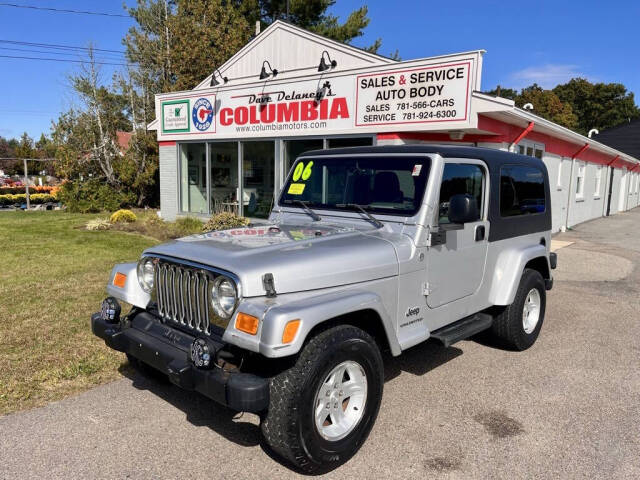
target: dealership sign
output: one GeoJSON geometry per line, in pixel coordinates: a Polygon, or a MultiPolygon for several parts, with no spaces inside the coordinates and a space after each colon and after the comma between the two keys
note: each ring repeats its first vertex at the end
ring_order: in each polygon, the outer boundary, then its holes
{"type": "Polygon", "coordinates": [[[479,86],[479,74],[480,52],[474,52],[445,61],[413,61],[343,73],[335,71],[327,75],[318,74],[310,78],[274,80],[264,81],[248,86],[206,89],[156,96],[157,109],[162,115],[158,136],[159,140],[199,138],[228,138],[269,137],[347,133],[368,133],[384,131],[405,131],[470,128],[474,126],[470,110],[472,91],[479,86]]]}

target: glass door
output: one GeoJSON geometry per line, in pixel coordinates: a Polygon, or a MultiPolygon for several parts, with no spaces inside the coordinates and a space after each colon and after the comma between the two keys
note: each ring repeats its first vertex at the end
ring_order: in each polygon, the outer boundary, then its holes
{"type": "Polygon", "coordinates": [[[206,151],[204,143],[187,143],[181,145],[180,152],[181,188],[180,211],[187,213],[192,213],[207,214],[207,197],[206,187],[207,183],[206,164],[206,151]]]}
{"type": "Polygon", "coordinates": [[[214,214],[225,212],[239,213],[238,190],[239,183],[238,166],[238,142],[217,142],[209,144],[210,176],[210,211],[214,214]]]}
{"type": "Polygon", "coordinates": [[[275,182],[275,143],[271,141],[249,141],[242,143],[242,179],[243,213],[244,217],[267,218],[273,205],[275,182]]]}

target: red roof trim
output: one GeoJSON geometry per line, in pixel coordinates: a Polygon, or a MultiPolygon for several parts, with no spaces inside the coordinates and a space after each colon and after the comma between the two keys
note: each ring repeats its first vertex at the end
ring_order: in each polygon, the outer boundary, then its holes
{"type": "MultiPolygon", "coordinates": [[[[512,139],[517,138],[523,131],[521,126],[511,124],[478,114],[478,129],[494,133],[494,135],[466,134],[461,140],[454,140],[450,138],[448,133],[434,132],[405,132],[383,133],[377,135],[378,140],[403,140],[462,142],[511,143],[512,139]]],[[[583,146],[538,132],[530,131],[525,138],[545,145],[545,151],[554,154],[564,157],[573,158],[578,149],[582,150],[583,146]]],[[[635,164],[592,149],[588,149],[579,153],[579,160],[602,165],[610,165],[613,159],[613,165],[618,168],[635,166],[635,164]]]]}

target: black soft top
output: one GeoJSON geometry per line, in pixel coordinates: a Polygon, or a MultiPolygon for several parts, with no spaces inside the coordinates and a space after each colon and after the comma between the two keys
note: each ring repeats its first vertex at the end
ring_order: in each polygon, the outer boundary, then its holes
{"type": "Polygon", "coordinates": [[[491,174],[497,173],[502,165],[516,163],[522,165],[528,165],[538,167],[546,173],[546,168],[542,160],[537,158],[484,147],[473,147],[449,145],[419,144],[420,145],[394,145],[353,147],[318,150],[304,152],[301,156],[321,156],[367,154],[438,154],[445,158],[466,158],[482,160],[486,163],[491,174]]]}
{"type": "Polygon", "coordinates": [[[524,235],[550,231],[552,226],[551,213],[551,202],[547,168],[542,160],[534,157],[488,148],[430,144],[420,144],[416,145],[399,145],[355,147],[307,151],[299,157],[314,156],[354,155],[379,154],[438,154],[444,158],[464,158],[480,160],[486,163],[489,170],[490,180],[490,201],[488,218],[491,223],[488,240],[493,242],[524,235]],[[545,211],[539,213],[507,217],[502,217],[500,213],[500,193],[501,187],[500,172],[502,165],[522,165],[537,168],[543,173],[545,181],[545,211]]]}

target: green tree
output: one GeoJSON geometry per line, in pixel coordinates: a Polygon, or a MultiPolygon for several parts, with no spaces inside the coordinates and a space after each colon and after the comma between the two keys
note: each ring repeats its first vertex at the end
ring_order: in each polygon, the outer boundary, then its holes
{"type": "Polygon", "coordinates": [[[516,106],[521,108],[529,102],[534,106],[533,112],[537,115],[570,129],[575,130],[578,125],[578,118],[573,111],[570,104],[562,102],[558,96],[553,91],[544,89],[536,84],[523,89],[515,99],[516,106]]]}
{"type": "Polygon", "coordinates": [[[176,76],[171,64],[170,57],[173,36],[169,29],[169,18],[173,16],[173,12],[175,8],[175,0],[137,0],[137,7],[129,8],[128,12],[136,21],[137,25],[130,28],[122,42],[126,48],[126,57],[130,63],[136,65],[136,69],[132,72],[133,82],[136,86],[148,90],[151,94],[172,91],[176,76]]]}
{"type": "MultiPolygon", "coordinates": [[[[0,136],[0,158],[15,158],[16,154],[15,150],[19,142],[15,139],[6,139],[0,136]]],[[[11,175],[15,174],[19,170],[21,162],[14,160],[0,160],[0,169],[4,171],[6,175],[11,175]]]]}
{"type": "Polygon", "coordinates": [[[494,89],[484,93],[486,94],[504,98],[510,99],[515,101],[518,95],[518,90],[509,88],[504,88],[499,85],[494,89]]]}
{"type": "Polygon", "coordinates": [[[56,172],[67,180],[87,177],[101,177],[111,186],[121,188],[121,182],[116,174],[115,167],[120,158],[120,151],[117,141],[116,132],[130,129],[130,123],[126,114],[126,97],[100,84],[100,73],[90,49],[88,63],[83,65],[79,73],[70,77],[70,81],[75,94],[79,101],[80,108],[73,108],[62,114],[53,126],[52,133],[53,141],[56,146],[56,172]]]}
{"type": "MultiPolygon", "coordinates": [[[[370,22],[368,15],[368,8],[364,6],[350,13],[345,22],[340,24],[338,17],[327,13],[328,9],[335,4],[337,0],[285,0],[251,0],[238,3],[244,4],[244,10],[248,20],[253,24],[259,19],[264,27],[279,19],[285,20],[303,28],[344,43],[348,43],[363,35],[363,31],[370,22]],[[289,8],[287,17],[287,3],[289,3],[289,8]]],[[[382,44],[381,39],[377,39],[367,50],[376,53],[382,44]]]]}
{"type": "Polygon", "coordinates": [[[252,29],[243,13],[231,3],[223,0],[212,0],[204,2],[200,0],[179,0],[175,14],[169,18],[168,24],[172,39],[171,50],[169,58],[172,70],[176,75],[171,89],[180,90],[192,89],[212,72],[215,67],[221,65],[249,41],[252,29]]]}
{"type": "Polygon", "coordinates": [[[529,87],[523,88],[519,93],[516,89],[498,87],[485,93],[510,99],[514,101],[516,106],[520,108],[529,103],[533,104],[533,113],[560,125],[575,130],[578,124],[578,118],[569,103],[562,102],[558,96],[551,90],[546,90],[535,83],[529,87]]]}
{"type": "Polygon", "coordinates": [[[563,103],[570,104],[578,119],[576,130],[585,135],[590,129],[595,128],[602,130],[607,129],[636,118],[640,118],[640,109],[636,106],[633,93],[628,91],[625,86],[619,83],[592,83],[583,78],[575,78],[564,84],[556,86],[553,91],[563,103]]]}

